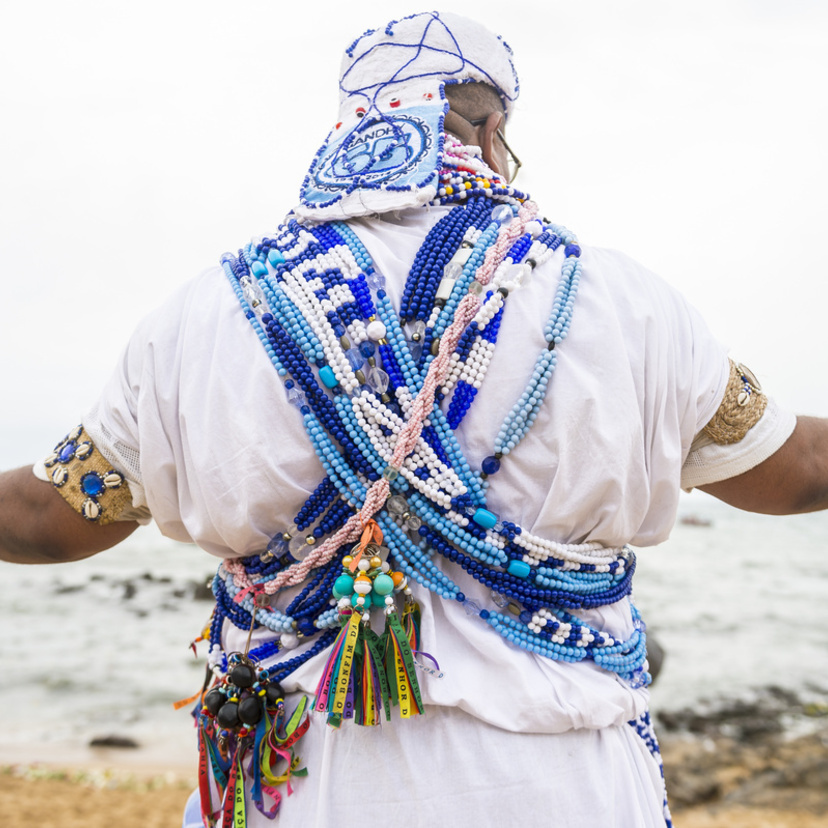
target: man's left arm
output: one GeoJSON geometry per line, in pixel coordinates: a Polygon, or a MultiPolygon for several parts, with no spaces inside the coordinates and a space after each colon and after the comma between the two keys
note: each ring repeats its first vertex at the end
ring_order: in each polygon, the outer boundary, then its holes
{"type": "Polygon", "coordinates": [[[88,557],[113,546],[131,534],[140,525],[134,521],[121,521],[100,525],[90,522],[70,507],[51,484],[35,477],[30,466],[0,473],[0,560],[16,563],[52,563],[72,561],[88,557]]]}
{"type": "Polygon", "coordinates": [[[794,431],[780,449],[753,468],[737,476],[717,482],[698,486],[702,490],[735,507],[748,511],[775,515],[804,513],[828,508],[828,419],[809,417],[798,417],[794,431]]]}

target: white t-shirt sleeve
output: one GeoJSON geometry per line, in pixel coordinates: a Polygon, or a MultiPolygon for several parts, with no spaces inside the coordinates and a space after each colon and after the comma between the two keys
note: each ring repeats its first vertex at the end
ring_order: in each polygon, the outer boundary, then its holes
{"type": "Polygon", "coordinates": [[[128,481],[132,495],[132,508],[122,513],[119,520],[136,520],[146,524],[152,516],[145,489],[141,455],[142,439],[139,414],[139,397],[143,388],[145,394],[155,374],[159,348],[169,348],[169,360],[174,359],[176,338],[181,328],[181,319],[192,287],[189,283],[175,293],[168,301],[147,316],[134,331],[100,397],[82,418],[82,424],[97,448],[128,481]]]}

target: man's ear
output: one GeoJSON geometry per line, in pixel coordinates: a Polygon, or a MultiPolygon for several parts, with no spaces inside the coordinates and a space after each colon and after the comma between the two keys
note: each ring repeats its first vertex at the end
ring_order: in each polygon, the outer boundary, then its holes
{"type": "Polygon", "coordinates": [[[466,144],[473,143],[476,136],[473,134],[476,132],[467,121],[449,108],[444,117],[444,122],[443,127],[444,131],[452,134],[461,141],[466,144]]]}
{"type": "Polygon", "coordinates": [[[496,149],[497,132],[504,120],[503,114],[498,112],[491,112],[485,123],[479,129],[483,159],[491,169],[508,180],[508,166],[503,160],[497,156],[496,149]]]}

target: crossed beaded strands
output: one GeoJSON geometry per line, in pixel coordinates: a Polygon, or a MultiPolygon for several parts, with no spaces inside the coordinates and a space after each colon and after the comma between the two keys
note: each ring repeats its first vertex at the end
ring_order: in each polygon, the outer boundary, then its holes
{"type": "MultiPolygon", "coordinates": [[[[399,567],[441,596],[466,601],[460,592],[428,557],[431,549],[457,561],[482,583],[501,594],[518,599],[525,608],[518,622],[499,613],[482,611],[480,615],[504,636],[524,646],[527,634],[544,655],[577,659],[594,656],[599,647],[604,665],[625,674],[630,664],[639,664],[640,637],[621,644],[569,617],[562,609],[553,613],[541,604],[577,608],[611,603],[627,592],[632,566],[624,567],[628,555],[586,544],[577,549],[531,537],[512,524],[495,520],[489,527],[491,513],[484,514],[481,484],[467,486],[455,479],[455,496],[421,486],[406,499],[394,497],[377,517],[399,567]],[[410,505],[426,521],[415,544],[393,518],[407,512],[410,505]],[[560,570],[572,570],[572,576],[562,577],[560,570]]],[[[495,222],[482,231],[477,225],[471,233],[484,243],[473,245],[456,287],[467,284],[496,238],[506,253],[492,279],[498,290],[489,292],[455,354],[459,363],[467,362],[475,334],[487,345],[494,345],[505,299],[537,261],[554,250],[562,238],[567,244],[567,259],[547,332],[551,349],[566,336],[579,274],[578,248],[564,230],[533,227],[532,232],[506,237],[495,222]]],[[[404,420],[388,418],[393,411],[365,389],[352,397],[350,407],[341,392],[335,399],[335,409],[360,455],[378,472],[387,461],[388,451],[380,451],[382,440],[399,431],[404,420]],[[363,414],[380,411],[380,420],[366,427],[366,416],[359,417],[360,406],[363,414]]],[[[409,415],[414,395],[422,388],[423,377],[435,355],[427,352],[417,365],[398,325],[392,325],[389,304],[379,282],[375,280],[376,307],[389,332],[389,340],[379,342],[384,364],[392,365],[395,400],[405,417],[409,415]]],[[[310,436],[341,496],[357,507],[368,492],[350,463],[341,463],[343,453],[329,439],[336,432],[317,418],[318,400],[308,398],[310,405],[301,405],[310,436]]],[[[555,363],[542,354],[525,392],[500,431],[506,435],[501,446],[511,451],[531,425],[555,363]]],[[[434,407],[429,441],[440,464],[449,460],[470,483],[473,478],[438,408],[434,407]]],[[[350,236],[347,240],[354,261],[358,262],[360,285],[370,265],[364,250],[350,236]]],[[[442,332],[441,317],[458,302],[454,290],[443,307],[431,311],[432,330],[442,332]]],[[[370,325],[374,306],[355,290],[354,303],[370,325]]],[[[456,219],[441,230],[456,244],[463,223],[456,219]]],[[[355,316],[343,322],[356,343],[361,335],[355,316]]],[[[432,278],[430,293],[420,297],[419,317],[437,292],[432,278]]],[[[322,325],[311,326],[319,341],[330,341],[322,325]]],[[[295,377],[297,353],[285,351],[295,377]]],[[[326,311],[328,322],[342,312],[340,308],[326,311]]],[[[301,263],[313,254],[303,249],[297,257],[301,263]]],[[[457,404],[448,411],[468,411],[468,405],[457,404]]],[[[483,466],[486,475],[496,472],[491,463],[483,466]]],[[[473,222],[467,222],[463,237],[467,244],[471,241],[466,235],[473,222]]],[[[237,268],[229,270],[240,283],[237,268]]],[[[454,384],[466,383],[460,374],[454,384]]],[[[317,359],[321,380],[324,368],[317,359]]]]}

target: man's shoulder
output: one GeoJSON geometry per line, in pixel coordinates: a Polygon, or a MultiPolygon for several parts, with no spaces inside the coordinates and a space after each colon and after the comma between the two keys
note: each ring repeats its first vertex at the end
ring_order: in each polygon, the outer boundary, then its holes
{"type": "Polygon", "coordinates": [[[219,264],[204,270],[178,286],[138,323],[134,336],[147,342],[160,342],[177,339],[186,328],[213,326],[219,317],[226,316],[237,303],[224,271],[219,264]]]}

